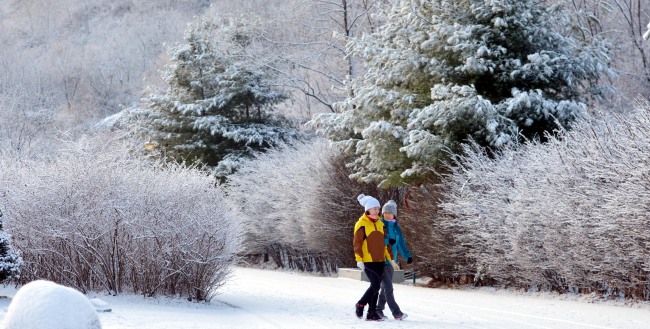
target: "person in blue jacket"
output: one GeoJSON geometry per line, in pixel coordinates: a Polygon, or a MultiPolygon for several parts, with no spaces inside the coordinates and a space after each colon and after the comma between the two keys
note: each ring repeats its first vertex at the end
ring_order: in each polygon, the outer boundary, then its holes
{"type": "MultiPolygon", "coordinates": [[[[382,221],[385,227],[385,243],[392,251],[393,260],[397,262],[400,255],[407,260],[407,264],[411,264],[413,260],[411,254],[406,245],[405,239],[403,235],[402,230],[398,223],[397,216],[397,205],[394,200],[390,200],[382,207],[382,221]]],[[[394,271],[390,263],[385,262],[384,271],[382,278],[381,287],[376,312],[380,317],[387,318],[383,313],[386,303],[387,303],[395,319],[402,320],[406,318],[407,314],[402,312],[394,297],[392,280],[394,271]]]]}

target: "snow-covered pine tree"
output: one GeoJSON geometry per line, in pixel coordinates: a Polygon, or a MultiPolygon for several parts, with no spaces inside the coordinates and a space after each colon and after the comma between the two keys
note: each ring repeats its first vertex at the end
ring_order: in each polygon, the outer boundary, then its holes
{"type": "Polygon", "coordinates": [[[23,262],[23,260],[19,253],[13,248],[11,241],[11,236],[3,230],[2,213],[0,210],[0,283],[6,282],[7,280],[17,278],[20,273],[20,268],[23,262]]]}
{"type": "Polygon", "coordinates": [[[124,117],[128,126],[151,139],[165,157],[179,162],[196,163],[215,168],[217,176],[224,177],[237,169],[242,158],[250,156],[253,152],[262,150],[297,137],[299,133],[281,116],[273,113],[274,107],[287,99],[285,93],[274,86],[274,76],[265,63],[256,62],[249,52],[259,36],[252,27],[239,22],[220,25],[204,21],[200,24],[189,26],[185,37],[186,43],[173,49],[171,55],[172,63],[167,68],[164,78],[168,84],[167,93],[160,95],[152,95],[145,100],[145,106],[127,109],[124,117]]]}
{"type": "Polygon", "coordinates": [[[559,32],[570,23],[561,6],[544,7],[536,0],[395,0],[384,12],[384,24],[375,33],[350,41],[351,52],[363,58],[368,71],[363,77],[349,82],[351,96],[339,105],[339,113],[320,115],[312,121],[327,137],[343,146],[347,151],[356,153],[353,178],[363,181],[373,181],[385,186],[421,181],[446,159],[447,150],[459,151],[461,144],[472,138],[482,146],[497,148],[519,139],[530,138],[544,138],[544,134],[559,128],[567,128],[575,118],[585,112],[587,95],[600,93],[604,90],[597,85],[600,75],[609,71],[607,51],[599,43],[583,44],[559,32]]]}

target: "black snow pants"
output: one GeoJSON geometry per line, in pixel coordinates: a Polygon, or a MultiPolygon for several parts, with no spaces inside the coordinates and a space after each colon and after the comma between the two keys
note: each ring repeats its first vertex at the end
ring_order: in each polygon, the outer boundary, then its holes
{"type": "Polygon", "coordinates": [[[369,279],[370,283],[370,287],[366,290],[364,294],[361,298],[358,303],[364,305],[369,304],[369,308],[368,312],[375,312],[377,307],[378,295],[381,287],[381,283],[383,275],[384,269],[384,261],[380,262],[368,262],[364,263],[365,268],[364,271],[369,279]]]}

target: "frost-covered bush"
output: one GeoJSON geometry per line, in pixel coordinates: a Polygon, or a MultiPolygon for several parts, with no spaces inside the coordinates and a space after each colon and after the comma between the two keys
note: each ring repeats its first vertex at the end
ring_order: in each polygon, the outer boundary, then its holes
{"type": "Polygon", "coordinates": [[[51,109],[47,109],[43,103],[44,95],[27,91],[33,86],[12,81],[6,81],[0,77],[0,153],[11,153],[14,157],[27,156],[31,154],[47,152],[50,148],[53,135],[58,135],[57,126],[53,119],[54,114],[51,109]]]}
{"type": "Polygon", "coordinates": [[[463,252],[473,260],[472,266],[464,269],[466,273],[474,273],[478,270],[502,284],[523,287],[547,287],[560,291],[599,291],[605,293],[618,293],[650,300],[650,245],[648,201],[650,195],[648,170],[650,162],[650,108],[646,103],[629,116],[579,122],[572,132],[567,132],[558,138],[550,137],[546,145],[535,142],[502,151],[493,159],[478,148],[466,147],[466,154],[458,159],[460,164],[448,178],[446,201],[440,206],[455,218],[448,227],[458,232],[457,244],[464,248],[463,252]]]}
{"type": "Polygon", "coordinates": [[[460,275],[457,270],[459,264],[463,264],[467,261],[463,254],[459,252],[459,247],[455,240],[456,234],[448,229],[447,224],[450,218],[440,210],[439,205],[443,192],[437,181],[431,181],[426,184],[410,187],[398,209],[400,225],[412,255],[415,262],[411,265],[424,275],[433,278],[430,284],[460,282],[468,276],[460,275]]]}
{"type": "Polygon", "coordinates": [[[364,210],[355,199],[359,193],[374,195],[384,202],[390,198],[399,199],[394,189],[379,193],[375,185],[355,183],[348,178],[350,172],[344,165],[340,152],[330,146],[321,138],[269,150],[243,165],[240,170],[229,178],[228,198],[241,214],[245,234],[244,255],[267,254],[280,266],[309,271],[319,271],[327,273],[338,267],[354,265],[352,242],[354,224],[364,210]]]}
{"type": "Polygon", "coordinates": [[[22,277],[23,282],[43,278],[77,288],[82,291],[101,290],[116,293],[130,290],[147,295],[158,294],[181,295],[200,300],[209,300],[215,291],[224,281],[235,258],[239,243],[240,226],[225,202],[221,189],[215,187],[215,181],[201,171],[178,165],[168,165],[134,157],[112,143],[100,145],[106,141],[91,139],[70,145],[54,157],[47,159],[16,161],[5,158],[0,160],[0,201],[5,209],[5,221],[7,230],[14,235],[16,246],[22,251],[25,262],[22,277]]]}

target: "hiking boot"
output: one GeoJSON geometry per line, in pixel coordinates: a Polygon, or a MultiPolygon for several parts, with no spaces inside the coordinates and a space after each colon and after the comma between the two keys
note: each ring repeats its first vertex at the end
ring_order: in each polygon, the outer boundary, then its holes
{"type": "Polygon", "coordinates": [[[384,315],[382,310],[377,310],[376,312],[381,318],[386,319],[387,319],[387,316],[384,315]]]}
{"type": "Polygon", "coordinates": [[[366,321],[384,321],[384,317],[383,319],[376,311],[371,312],[370,310],[367,314],[366,319],[366,321]]]}
{"type": "Polygon", "coordinates": [[[363,313],[365,305],[363,304],[358,303],[355,305],[355,309],[356,315],[360,320],[363,316],[363,313]]]}
{"type": "Polygon", "coordinates": [[[409,316],[405,313],[401,313],[393,316],[397,320],[403,320],[407,318],[409,316]]]}

